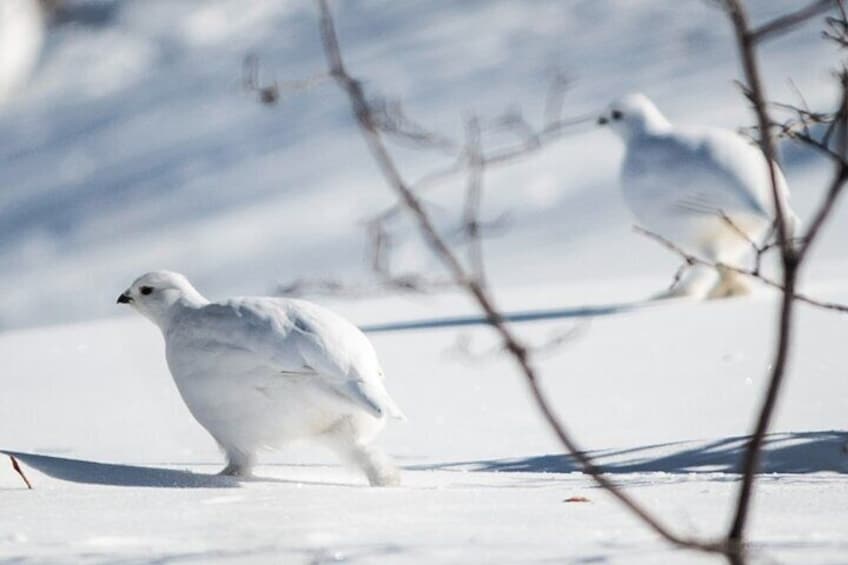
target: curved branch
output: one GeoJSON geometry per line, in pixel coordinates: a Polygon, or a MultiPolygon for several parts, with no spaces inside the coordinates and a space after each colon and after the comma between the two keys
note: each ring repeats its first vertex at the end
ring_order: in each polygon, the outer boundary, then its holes
{"type": "Polygon", "coordinates": [[[416,196],[402,177],[382,140],[379,130],[374,127],[368,106],[358,82],[346,73],[332,19],[326,0],[316,0],[319,8],[324,49],[331,74],[347,95],[366,143],[389,186],[394,190],[416,222],[420,233],[453,278],[471,295],[503,342],[505,350],[509,352],[529,386],[534,401],[562,445],[580,464],[584,472],[662,538],[678,546],[707,552],[728,554],[726,546],[722,541],[706,541],[677,535],[659,521],[608,478],[587,454],[581,449],[554,412],[539,385],[537,372],[531,362],[528,350],[511,331],[487,291],[464,267],[437,230],[416,196]]]}

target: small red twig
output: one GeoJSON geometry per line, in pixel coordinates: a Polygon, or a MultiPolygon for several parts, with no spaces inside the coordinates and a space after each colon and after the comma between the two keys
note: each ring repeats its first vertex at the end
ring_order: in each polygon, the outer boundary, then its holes
{"type": "Polygon", "coordinates": [[[26,476],[15,457],[11,455],[9,455],[12,465],[13,469],[18,473],[25,483],[28,489],[31,490],[33,489],[32,485],[26,476]]]}

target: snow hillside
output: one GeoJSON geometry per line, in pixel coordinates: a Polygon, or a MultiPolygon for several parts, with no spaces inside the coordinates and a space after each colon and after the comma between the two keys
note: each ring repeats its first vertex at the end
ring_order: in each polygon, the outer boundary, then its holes
{"type": "MultiPolygon", "coordinates": [[[[391,200],[351,123],[347,102],[333,85],[321,84],[305,92],[286,93],[278,107],[264,107],[241,87],[242,62],[248,53],[259,56],[263,81],[309,79],[324,69],[311,2],[217,0],[196,4],[163,1],[70,0],[64,18],[50,31],[40,64],[27,88],[0,108],[0,304],[0,329],[88,319],[110,314],[112,294],[141,272],[162,267],[184,272],[213,294],[264,294],[281,282],[306,277],[368,279],[361,222],[391,200]]],[[[569,115],[600,111],[611,99],[636,89],[647,92],[672,119],[735,127],[752,122],[734,81],[738,75],[730,29],[723,15],[707,2],[536,1],[529,3],[476,0],[459,4],[372,1],[337,4],[338,27],[349,64],[373,95],[402,100],[412,117],[453,135],[462,135],[462,118],[472,112],[491,118],[513,107],[538,124],[552,68],[559,68],[575,80],[564,109],[569,115]]],[[[609,132],[587,126],[531,160],[488,176],[486,215],[509,214],[508,235],[491,241],[487,251],[494,282],[508,286],[534,280],[585,282],[673,271],[676,260],[651,242],[634,236],[617,188],[616,173],[621,147],[609,132]]],[[[829,70],[836,60],[833,50],[819,39],[819,25],[811,24],[769,44],[764,53],[772,96],[791,99],[790,76],[814,106],[830,102],[833,94],[829,70]]],[[[822,163],[796,152],[787,154],[788,172],[802,218],[823,185],[822,163]]],[[[399,152],[411,178],[446,160],[438,154],[399,152]]],[[[432,268],[410,236],[397,252],[399,265],[432,268]]],[[[792,0],[750,2],[757,20],[794,7],[792,0]]],[[[821,249],[825,258],[840,257],[841,244],[821,249]]],[[[447,186],[432,196],[438,204],[457,187],[447,186]]]]}
{"type": "MultiPolygon", "coordinates": [[[[672,550],[625,514],[573,467],[531,406],[528,393],[507,359],[490,353],[493,338],[485,327],[462,330],[478,359],[456,352],[457,331],[445,330],[373,334],[393,396],[409,416],[408,423],[391,425],[380,442],[403,467],[403,486],[397,489],[369,489],[357,471],[343,469],[332,456],[308,447],[264,455],[256,480],[242,483],[210,475],[223,466],[215,445],[184,407],[164,365],[161,336],[150,323],[135,316],[115,320],[9,333],[0,340],[0,357],[7,360],[0,406],[0,448],[17,452],[36,489],[27,492],[9,466],[0,464],[0,496],[11,512],[0,513],[0,561],[46,562],[187,561],[325,563],[330,561],[416,563],[566,561],[594,558],[611,563],[721,562],[672,550]],[[563,503],[572,496],[589,498],[589,503],[563,503]]],[[[774,298],[766,294],[747,300],[731,300],[716,304],[669,304],[595,319],[569,343],[542,357],[544,387],[568,425],[617,480],[681,531],[717,535],[728,519],[741,447],[763,388],[771,340],[774,298]]],[[[841,349],[844,318],[806,307],[800,313],[798,347],[767,450],[752,523],[756,562],[839,563],[848,547],[845,514],[848,495],[845,411],[848,395],[841,349]]],[[[388,321],[404,310],[411,317],[423,316],[433,304],[394,298],[336,305],[343,313],[359,323],[388,321]]],[[[539,343],[573,327],[574,321],[521,325],[523,336],[539,343]]],[[[549,302],[563,290],[559,287],[535,287],[509,293],[504,300],[549,302]]],[[[467,308],[459,299],[444,297],[438,307],[456,312],[467,308]]],[[[845,290],[824,292],[827,299],[848,300],[845,290]]]]}

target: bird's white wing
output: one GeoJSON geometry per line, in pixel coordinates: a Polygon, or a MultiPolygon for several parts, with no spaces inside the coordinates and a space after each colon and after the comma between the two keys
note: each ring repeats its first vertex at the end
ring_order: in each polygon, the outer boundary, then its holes
{"type": "MultiPolygon", "coordinates": [[[[657,200],[670,211],[702,215],[724,213],[731,214],[741,212],[769,217],[771,208],[768,189],[768,173],[764,159],[757,149],[751,146],[733,132],[715,129],[701,128],[632,142],[623,171],[625,190],[628,182],[640,182],[657,188],[657,200]]],[[[781,192],[786,193],[785,183],[780,175],[781,192]]]]}
{"type": "Polygon", "coordinates": [[[292,374],[313,376],[318,383],[358,405],[377,417],[387,414],[394,417],[403,418],[402,412],[395,405],[384,388],[382,371],[373,348],[368,340],[355,326],[328,310],[304,301],[268,298],[244,298],[207,306],[228,309],[234,314],[233,319],[243,329],[238,332],[238,347],[250,350],[257,363],[264,363],[277,369],[281,375],[292,374]]]}

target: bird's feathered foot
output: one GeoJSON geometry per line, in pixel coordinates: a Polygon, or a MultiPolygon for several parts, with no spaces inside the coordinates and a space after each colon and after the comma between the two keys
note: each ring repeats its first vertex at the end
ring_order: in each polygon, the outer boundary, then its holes
{"type": "Polygon", "coordinates": [[[720,278],[707,295],[707,299],[717,299],[748,295],[751,291],[751,287],[746,277],[741,274],[725,268],[718,268],[720,278]]]}
{"type": "Polygon", "coordinates": [[[365,473],[371,486],[390,487],[400,485],[400,472],[382,451],[376,447],[372,446],[356,446],[352,451],[352,459],[365,473]]]}
{"type": "Polygon", "coordinates": [[[252,476],[252,472],[250,468],[241,465],[230,463],[218,473],[221,476],[225,476],[247,478],[252,476]]]}
{"type": "Polygon", "coordinates": [[[227,466],[219,472],[219,475],[224,476],[238,477],[247,478],[252,477],[252,471],[255,461],[255,456],[235,449],[225,449],[227,457],[227,466]]]}
{"type": "Polygon", "coordinates": [[[651,296],[650,300],[659,300],[685,298],[696,300],[701,300],[705,298],[714,284],[715,274],[713,270],[704,266],[698,265],[690,269],[683,278],[670,288],[655,294],[651,296]]]}
{"type": "Polygon", "coordinates": [[[324,438],[328,446],[345,460],[353,464],[364,472],[371,486],[391,487],[400,485],[400,472],[390,459],[381,449],[376,446],[365,443],[359,438],[348,417],[339,421],[326,432],[324,438]]]}

